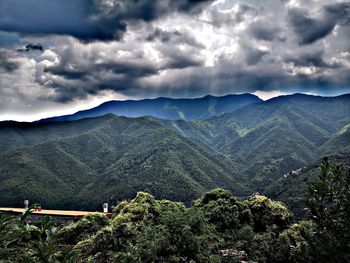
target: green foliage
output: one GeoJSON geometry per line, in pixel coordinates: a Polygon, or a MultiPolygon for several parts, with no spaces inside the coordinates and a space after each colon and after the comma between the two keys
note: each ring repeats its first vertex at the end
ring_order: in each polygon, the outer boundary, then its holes
{"type": "Polygon", "coordinates": [[[349,255],[349,174],[341,165],[330,165],[326,160],[321,167],[322,172],[319,178],[311,183],[308,203],[313,219],[292,224],[292,214],[285,205],[261,195],[254,195],[244,200],[240,200],[224,189],[215,189],[202,195],[199,199],[193,201],[191,206],[186,207],[184,203],[157,199],[148,193],[139,192],[133,200],[120,202],[114,209],[114,216],[110,219],[99,213],[91,214],[76,222],[58,229],[51,218],[46,217],[41,221],[30,222],[30,209],[18,218],[0,215],[0,229],[2,234],[0,238],[0,262],[38,262],[53,263],[92,262],[96,263],[113,262],[157,263],[204,262],[222,263],[227,262],[239,262],[239,257],[233,255],[226,257],[220,256],[219,250],[243,250],[247,252],[249,259],[261,263],[290,263],[347,262],[349,255]]]}
{"type": "MultiPolygon", "coordinates": [[[[17,206],[22,205],[22,199],[28,199],[34,202],[40,202],[43,206],[58,209],[78,209],[99,210],[103,202],[113,203],[125,198],[130,198],[138,191],[146,191],[152,193],[158,198],[165,198],[182,201],[188,203],[213,187],[228,185],[228,189],[238,195],[243,195],[249,192],[242,184],[239,178],[228,161],[212,154],[210,149],[204,148],[185,138],[165,128],[157,122],[146,118],[132,119],[118,117],[111,115],[94,119],[96,123],[79,121],[79,124],[89,126],[72,136],[58,139],[54,138],[38,144],[17,149],[0,155],[0,181],[0,205],[5,206],[17,206]]],[[[63,130],[72,124],[66,123],[56,127],[63,130]]],[[[22,132],[31,132],[29,128],[22,132]]],[[[37,130],[33,128],[32,132],[36,134],[37,130]]]]}
{"type": "Polygon", "coordinates": [[[314,260],[311,254],[311,249],[310,242],[314,237],[315,228],[315,224],[311,221],[301,221],[296,224],[291,225],[289,228],[280,233],[277,239],[272,246],[271,255],[271,262],[282,263],[292,263],[313,262],[314,260]]]}
{"type": "Polygon", "coordinates": [[[116,214],[110,226],[103,229],[88,241],[81,242],[76,247],[86,253],[85,258],[91,256],[98,258],[98,262],[105,262],[109,257],[121,262],[190,262],[191,260],[195,262],[214,262],[219,260],[217,253],[217,236],[214,228],[205,221],[200,210],[196,208],[186,208],[183,203],[178,203],[165,200],[159,201],[149,194],[140,192],[135,198],[130,201],[121,202],[115,209],[116,214]]]}
{"type": "Polygon", "coordinates": [[[289,230],[292,215],[283,204],[270,200],[263,196],[254,196],[241,202],[229,192],[222,189],[215,189],[205,194],[199,199],[194,201],[190,207],[186,207],[181,203],[164,200],[159,201],[149,194],[140,192],[132,201],[123,201],[114,208],[115,215],[110,225],[100,230],[92,237],[77,244],[76,249],[81,252],[83,261],[92,258],[97,262],[165,262],[235,262],[236,258],[225,259],[219,256],[218,250],[228,248],[248,251],[251,259],[261,262],[269,262],[279,255],[275,262],[279,260],[289,260],[294,255],[291,247],[275,247],[277,240],[292,233],[290,238],[295,244],[293,232],[297,232],[295,225],[289,232],[283,232],[289,230]],[[262,217],[262,223],[258,222],[258,217],[262,217]]]}
{"type": "Polygon", "coordinates": [[[225,244],[240,248],[244,246],[244,244],[249,241],[250,234],[252,222],[252,217],[251,212],[248,206],[233,196],[228,191],[221,189],[216,189],[206,193],[199,199],[193,202],[193,206],[200,209],[209,223],[213,224],[222,237],[225,244]]]}
{"type": "Polygon", "coordinates": [[[247,204],[251,211],[253,218],[254,224],[254,228],[256,232],[264,232],[269,229],[276,229],[283,230],[291,223],[293,215],[284,204],[278,201],[273,201],[265,196],[258,195],[254,195],[247,200],[247,204]]]}
{"type": "MultiPolygon", "coordinates": [[[[133,119],[115,116],[111,114],[99,117],[67,122],[28,123],[0,122],[0,206],[22,206],[22,199],[28,199],[56,209],[79,209],[98,210],[103,202],[113,203],[126,198],[131,198],[139,191],[149,192],[160,199],[164,198],[189,203],[205,192],[217,187],[224,187],[241,198],[256,192],[268,194],[270,189],[284,174],[311,164],[326,154],[345,153],[349,151],[349,96],[341,96],[333,98],[321,98],[299,94],[248,105],[231,113],[205,120],[183,121],[160,120],[153,118],[137,118],[133,119]]],[[[302,189],[295,198],[282,198],[295,211],[299,208],[298,216],[302,215],[302,189]]],[[[200,112],[219,114],[226,111],[217,110],[222,106],[209,101],[200,112]]],[[[169,106],[175,113],[184,112],[186,117],[202,117],[169,106]]]]}
{"type": "Polygon", "coordinates": [[[283,175],[293,170],[299,169],[312,163],[326,154],[345,153],[349,151],[349,130],[347,126],[350,122],[349,107],[349,96],[344,96],[333,98],[327,98],[313,97],[297,94],[292,96],[276,98],[266,102],[248,105],[229,114],[203,121],[196,121],[186,122],[182,121],[162,122],[164,126],[205,146],[209,146],[215,151],[229,158],[235,168],[249,180],[246,185],[255,191],[262,192],[283,175]]]}
{"type": "Polygon", "coordinates": [[[67,244],[75,244],[82,240],[87,239],[91,236],[97,233],[101,228],[105,227],[110,224],[108,218],[105,214],[99,213],[91,213],[86,216],[77,222],[64,227],[58,231],[57,236],[58,239],[67,244]]]}
{"type": "MultiPolygon", "coordinates": [[[[276,181],[266,189],[266,195],[275,200],[279,200],[286,204],[293,213],[295,217],[294,218],[299,220],[304,219],[309,217],[309,211],[306,207],[305,199],[306,199],[308,192],[308,186],[311,181],[315,180],[319,176],[320,172],[320,165],[323,160],[319,160],[312,165],[305,167],[299,172],[295,174],[290,172],[283,177],[276,181]]],[[[328,157],[330,162],[335,163],[342,163],[346,167],[348,167],[350,163],[350,154],[342,154],[340,155],[333,155],[328,157]]]]}
{"type": "Polygon", "coordinates": [[[309,187],[309,195],[307,201],[313,221],[315,222],[317,228],[317,232],[312,243],[315,257],[320,262],[350,262],[350,174],[349,169],[347,169],[341,164],[330,164],[326,157],[321,165],[321,171],[320,175],[316,180],[312,181],[309,187]]]}
{"type": "Polygon", "coordinates": [[[65,262],[63,263],[75,262],[77,254],[71,248],[58,250],[57,246],[58,244],[56,235],[57,231],[57,227],[55,227],[55,223],[51,218],[46,216],[40,221],[34,221],[30,223],[30,215],[34,205],[33,205],[25,211],[22,215],[17,218],[4,216],[5,215],[0,214],[0,218],[2,234],[0,242],[3,247],[0,251],[0,259],[6,262],[21,262],[29,263],[33,262],[50,263],[54,263],[65,262]]]}
{"type": "Polygon", "coordinates": [[[350,124],[347,124],[338,131],[338,132],[331,136],[331,138],[321,147],[321,151],[324,156],[327,155],[337,152],[343,153],[350,152],[350,147],[349,143],[350,139],[350,124]]]}
{"type": "Polygon", "coordinates": [[[0,259],[7,258],[9,253],[9,248],[12,240],[10,238],[13,232],[15,218],[11,216],[3,214],[0,214],[0,259]]]}
{"type": "Polygon", "coordinates": [[[20,205],[24,197],[42,203],[45,207],[90,209],[95,211],[105,200],[110,203],[132,197],[140,190],[134,199],[122,201],[115,208],[112,220],[101,214],[90,215],[75,223],[58,230],[50,218],[29,223],[30,210],[18,218],[0,215],[0,259],[11,262],[234,262],[238,259],[219,257],[219,249],[235,249],[247,251],[250,259],[260,262],[278,263],[287,262],[349,262],[350,207],[349,172],[344,166],[323,162],[321,169],[308,165],[325,153],[343,152],[339,157],[343,162],[348,159],[349,141],[349,98],[311,99],[296,95],[297,99],[287,97],[247,106],[228,115],[200,121],[162,121],[150,118],[129,119],[111,115],[68,123],[8,125],[0,126],[0,204],[5,205],[20,205]],[[300,217],[305,211],[303,201],[310,180],[308,203],[311,220],[292,223],[292,214],[284,204],[259,194],[243,199],[254,191],[263,192],[286,203],[300,217]],[[226,187],[229,191],[217,189],[207,192],[189,206],[190,202],[208,190],[216,187],[226,187]],[[289,172],[302,167],[301,171],[295,175],[289,172]],[[186,203],[163,200],[160,198],[182,201],[186,203]]]}
{"type": "Polygon", "coordinates": [[[35,223],[34,226],[36,227],[35,231],[30,231],[30,236],[31,234],[30,240],[35,240],[32,245],[33,251],[31,254],[31,257],[37,259],[38,262],[48,263],[49,262],[54,262],[54,246],[55,242],[54,235],[56,234],[57,228],[54,227],[54,223],[51,218],[46,216],[43,220],[43,222],[35,223]]]}

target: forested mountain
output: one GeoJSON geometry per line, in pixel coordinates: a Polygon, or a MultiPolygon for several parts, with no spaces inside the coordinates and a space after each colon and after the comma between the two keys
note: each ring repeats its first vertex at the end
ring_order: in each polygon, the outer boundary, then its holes
{"type": "Polygon", "coordinates": [[[240,200],[224,189],[215,189],[204,194],[189,205],[169,200],[158,200],[148,193],[140,192],[132,199],[118,202],[109,215],[102,213],[91,213],[76,222],[57,220],[47,216],[39,220],[37,215],[31,216],[33,206],[28,208],[22,215],[16,217],[0,213],[0,261],[5,262],[94,262],[98,263],[113,262],[162,262],[177,263],[181,262],[216,263],[238,262],[277,263],[339,263],[348,262],[350,255],[349,219],[350,215],[349,200],[350,196],[349,185],[350,177],[349,168],[337,164],[338,160],[329,161],[326,157],[322,162],[313,182],[308,182],[304,193],[308,212],[302,220],[294,221],[292,212],[282,203],[272,200],[263,195],[255,194],[240,200]]]}
{"type": "Polygon", "coordinates": [[[243,106],[230,113],[204,120],[167,120],[150,117],[135,118],[119,117],[112,114],[73,121],[47,121],[32,123],[0,122],[0,195],[1,205],[20,205],[24,198],[34,199],[46,205],[60,207],[94,209],[106,200],[111,202],[132,196],[138,191],[147,191],[159,198],[165,198],[184,201],[188,203],[206,191],[216,187],[223,187],[230,190],[236,195],[242,197],[255,192],[271,193],[271,185],[288,173],[313,164],[325,155],[349,153],[350,95],[335,97],[323,97],[295,94],[243,106]]]}
{"type": "MultiPolygon", "coordinates": [[[[111,115],[107,115],[102,117],[78,122],[82,125],[90,126],[83,129],[76,129],[73,136],[70,122],[55,124],[55,130],[57,134],[67,136],[59,138],[52,136],[52,130],[48,128],[45,138],[52,137],[47,141],[30,146],[21,147],[0,155],[0,179],[2,183],[0,187],[1,205],[21,205],[23,199],[28,198],[55,208],[70,207],[90,209],[95,209],[105,201],[113,201],[133,196],[138,191],[148,191],[158,197],[189,202],[204,192],[218,186],[226,187],[238,195],[244,195],[248,193],[247,189],[242,186],[243,178],[238,177],[238,173],[229,161],[218,157],[207,149],[165,128],[158,123],[145,118],[133,119],[111,115]]],[[[37,133],[37,124],[33,124],[32,131],[26,133],[31,139],[33,135],[42,136],[37,133]]]]}
{"type": "Polygon", "coordinates": [[[300,168],[328,154],[348,151],[350,143],[349,139],[350,107],[350,94],[337,97],[322,97],[296,94],[288,96],[282,96],[263,102],[242,107],[231,113],[205,120],[199,120],[186,122],[182,121],[162,121],[163,125],[186,137],[190,138],[203,145],[209,146],[215,151],[224,155],[236,164],[240,164],[240,172],[246,176],[254,189],[262,192],[267,185],[291,170],[300,168]]]}
{"type": "Polygon", "coordinates": [[[350,151],[350,124],[349,124],[340,129],[340,130],[330,137],[330,138],[321,148],[321,153],[324,155],[332,153],[340,152],[349,153],[350,151]]]}
{"type": "Polygon", "coordinates": [[[189,99],[176,99],[159,97],[161,98],[138,100],[114,101],[106,102],[92,109],[81,111],[71,115],[50,118],[43,121],[54,121],[75,120],[90,117],[100,116],[111,113],[120,116],[132,117],[151,116],[162,119],[167,119],[176,120],[181,119],[186,120],[205,119],[231,112],[243,106],[254,103],[261,102],[262,100],[256,96],[251,94],[243,94],[239,95],[228,95],[220,97],[217,97],[209,95],[201,98],[189,99]]]}
{"type": "Polygon", "coordinates": [[[9,121],[0,122],[0,153],[14,149],[19,147],[32,145],[44,142],[48,140],[65,138],[89,131],[94,129],[106,121],[104,116],[100,118],[88,118],[72,122],[52,122],[32,123],[28,123],[9,121]]]}
{"type": "MultiPolygon", "coordinates": [[[[265,191],[266,194],[273,199],[283,201],[293,212],[295,217],[299,219],[304,218],[309,213],[305,209],[306,205],[305,200],[307,196],[309,184],[319,176],[320,172],[320,165],[323,160],[318,160],[312,164],[297,170],[291,171],[282,177],[271,184],[265,191]]],[[[350,168],[350,151],[346,154],[332,155],[328,157],[331,162],[337,164],[342,164],[346,167],[350,168]]]]}

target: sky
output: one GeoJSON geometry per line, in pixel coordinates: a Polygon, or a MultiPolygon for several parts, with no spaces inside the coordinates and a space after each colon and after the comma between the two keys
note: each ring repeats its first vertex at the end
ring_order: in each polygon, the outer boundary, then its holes
{"type": "Polygon", "coordinates": [[[252,93],[264,99],[286,94],[302,93],[326,96],[333,96],[350,92],[350,2],[329,0],[131,0],[0,0],[0,120],[32,121],[51,116],[67,114],[100,105],[103,101],[162,97],[185,98],[200,97],[208,94],[217,95],[252,93]]]}

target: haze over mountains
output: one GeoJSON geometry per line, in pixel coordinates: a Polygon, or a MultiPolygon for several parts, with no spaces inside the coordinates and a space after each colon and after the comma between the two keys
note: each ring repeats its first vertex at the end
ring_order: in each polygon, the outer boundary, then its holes
{"type": "Polygon", "coordinates": [[[231,112],[240,107],[253,103],[261,102],[262,100],[257,96],[250,94],[243,94],[239,95],[228,95],[219,97],[208,95],[200,98],[188,99],[176,99],[159,97],[161,98],[138,100],[113,101],[106,102],[94,108],[88,110],[80,111],[74,114],[44,119],[44,121],[53,121],[74,120],[91,117],[101,116],[110,113],[120,116],[131,117],[151,116],[162,119],[174,120],[181,119],[188,120],[207,119],[211,117],[220,115],[231,112]]]}
{"type": "Polygon", "coordinates": [[[279,97],[264,102],[255,96],[245,94],[236,96],[214,97],[209,96],[193,100],[158,99],[135,102],[123,102],[126,106],[115,106],[116,102],[106,103],[96,108],[69,116],[60,117],[35,123],[0,122],[0,195],[1,205],[21,205],[23,199],[27,198],[55,208],[75,208],[96,209],[104,200],[114,203],[118,200],[131,197],[138,191],[147,191],[158,197],[190,202],[204,192],[216,187],[224,187],[238,196],[246,196],[256,192],[271,193],[270,186],[289,172],[313,164],[324,155],[335,154],[346,155],[350,149],[350,94],[336,97],[322,97],[299,94],[279,97]],[[110,113],[116,112],[130,116],[148,115],[148,117],[132,118],[116,116],[110,113]],[[141,104],[147,109],[142,115],[141,104]]]}

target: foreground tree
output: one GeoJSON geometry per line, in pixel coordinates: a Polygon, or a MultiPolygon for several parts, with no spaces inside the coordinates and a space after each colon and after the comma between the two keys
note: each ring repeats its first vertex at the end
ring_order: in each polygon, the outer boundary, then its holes
{"type": "Polygon", "coordinates": [[[326,157],[322,163],[320,176],[309,185],[309,195],[307,201],[313,220],[316,225],[316,232],[314,238],[310,241],[312,248],[312,255],[315,262],[332,262],[337,263],[350,262],[350,176],[349,169],[340,164],[331,164],[326,157]]]}

